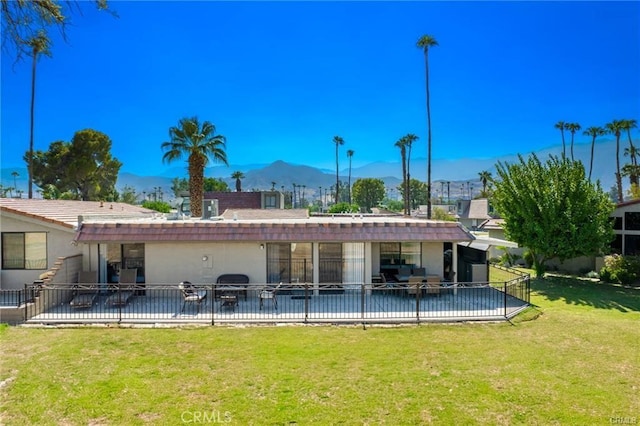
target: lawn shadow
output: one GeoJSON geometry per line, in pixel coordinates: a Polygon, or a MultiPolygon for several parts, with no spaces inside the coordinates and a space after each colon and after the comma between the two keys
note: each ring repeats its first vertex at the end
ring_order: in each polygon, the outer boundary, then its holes
{"type": "Polygon", "coordinates": [[[589,280],[582,280],[570,277],[552,276],[548,276],[543,279],[532,279],[532,290],[552,301],[563,301],[567,304],[589,306],[600,309],[613,309],[623,312],[640,311],[640,288],[636,287],[627,287],[620,285],[594,282],[589,280]]]}

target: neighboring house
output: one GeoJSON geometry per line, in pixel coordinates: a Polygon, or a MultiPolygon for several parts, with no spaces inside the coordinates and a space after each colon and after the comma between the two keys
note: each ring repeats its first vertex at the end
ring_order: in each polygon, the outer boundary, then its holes
{"type": "Polygon", "coordinates": [[[457,213],[459,222],[469,229],[474,230],[478,229],[479,226],[488,220],[495,217],[493,207],[487,198],[478,198],[480,199],[464,200],[457,200],[457,213]]]}
{"type": "Polygon", "coordinates": [[[640,255],[640,200],[633,200],[618,204],[612,215],[614,222],[615,239],[611,245],[612,252],[627,255],[640,255]]]}
{"type": "Polygon", "coordinates": [[[88,215],[106,217],[141,215],[146,216],[153,216],[156,212],[132,205],[120,203],[60,200],[0,198],[0,251],[1,255],[0,274],[0,289],[12,289],[21,288],[26,283],[31,283],[55,264],[58,258],[82,253],[82,247],[72,244],[78,226],[79,216],[88,215]]]}
{"type": "Polygon", "coordinates": [[[256,191],[252,192],[204,192],[204,200],[218,200],[218,208],[220,213],[230,209],[284,209],[284,194],[278,191],[256,191]]]}

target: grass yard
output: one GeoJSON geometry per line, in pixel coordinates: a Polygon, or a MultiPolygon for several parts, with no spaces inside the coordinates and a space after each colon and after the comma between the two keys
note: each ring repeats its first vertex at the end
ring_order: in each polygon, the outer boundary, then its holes
{"type": "Polygon", "coordinates": [[[523,424],[601,424],[640,423],[640,290],[563,278],[533,281],[532,303],[538,306],[525,312],[511,324],[428,324],[397,327],[317,326],[223,327],[163,329],[125,328],[59,328],[0,327],[0,424],[41,424],[90,425],[211,423],[246,424],[523,424]]]}

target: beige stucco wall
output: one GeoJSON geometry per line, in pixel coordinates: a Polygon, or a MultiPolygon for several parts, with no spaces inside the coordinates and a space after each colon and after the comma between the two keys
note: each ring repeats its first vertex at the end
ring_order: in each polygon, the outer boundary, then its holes
{"type": "Polygon", "coordinates": [[[35,270],[0,270],[0,289],[10,289],[23,288],[25,283],[31,283],[49,268],[53,266],[57,259],[61,257],[69,256],[81,253],[81,247],[71,244],[76,232],[73,229],[67,228],[54,224],[50,224],[40,221],[16,215],[9,213],[3,212],[0,217],[0,232],[47,232],[47,268],[35,270]]]}
{"type": "Polygon", "coordinates": [[[437,275],[443,277],[444,259],[443,251],[444,253],[443,243],[422,243],[422,264],[426,269],[426,273],[429,275],[437,275]]]}
{"type": "Polygon", "coordinates": [[[259,243],[210,243],[206,242],[198,243],[191,242],[187,243],[145,243],[145,279],[147,283],[175,284],[185,280],[195,283],[213,283],[220,274],[239,273],[249,276],[250,282],[259,283],[266,283],[266,249],[261,249],[259,243]]]}

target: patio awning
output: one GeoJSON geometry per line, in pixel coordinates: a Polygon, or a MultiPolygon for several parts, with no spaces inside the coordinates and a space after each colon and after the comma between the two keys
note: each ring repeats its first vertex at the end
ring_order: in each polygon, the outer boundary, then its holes
{"type": "Polygon", "coordinates": [[[486,236],[479,236],[475,234],[473,235],[477,238],[475,240],[467,242],[459,242],[458,245],[475,249],[483,251],[487,251],[493,246],[498,246],[512,248],[517,248],[519,247],[517,243],[507,240],[499,239],[486,236]]]}

